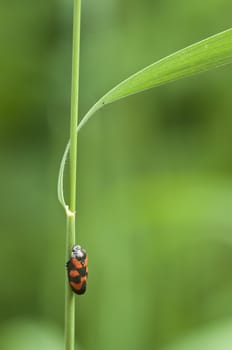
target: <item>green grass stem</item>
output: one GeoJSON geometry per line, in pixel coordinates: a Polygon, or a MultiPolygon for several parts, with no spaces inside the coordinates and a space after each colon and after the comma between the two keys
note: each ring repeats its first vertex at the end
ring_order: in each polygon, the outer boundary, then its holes
{"type": "MultiPolygon", "coordinates": [[[[80,35],[81,4],[81,0],[74,0],[73,13],[73,37],[72,60],[72,72],[71,95],[71,109],[70,132],[70,203],[70,207],[66,207],[67,224],[66,241],[66,259],[69,260],[72,246],[75,244],[75,227],[76,205],[76,192],[77,170],[77,134],[76,130],[78,123],[78,108],[79,86],[79,69],[80,35]]],[[[69,286],[67,278],[66,280],[65,307],[65,350],[74,350],[75,346],[75,297],[69,286]]]]}

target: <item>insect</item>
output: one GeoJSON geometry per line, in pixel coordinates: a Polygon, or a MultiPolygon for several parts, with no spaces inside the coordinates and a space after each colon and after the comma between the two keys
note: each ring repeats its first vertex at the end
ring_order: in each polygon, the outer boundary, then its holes
{"type": "Polygon", "coordinates": [[[67,265],[68,278],[71,289],[72,288],[73,292],[80,295],[85,293],[86,289],[87,280],[88,274],[88,257],[86,251],[79,245],[74,245],[72,249],[72,252],[71,259],[67,262],[66,267],[67,265]]]}

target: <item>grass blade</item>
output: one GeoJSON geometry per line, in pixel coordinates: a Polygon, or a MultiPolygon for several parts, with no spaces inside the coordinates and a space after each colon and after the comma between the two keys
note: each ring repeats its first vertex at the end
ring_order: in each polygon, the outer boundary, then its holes
{"type": "Polygon", "coordinates": [[[78,126],[78,132],[95,112],[97,110],[108,104],[123,98],[166,83],[183,78],[221,66],[227,64],[232,63],[232,28],[231,28],[194,44],[176,52],[160,60],[141,70],[120,83],[103,96],[89,111],[80,122],[78,126]]]}
{"type": "MultiPolygon", "coordinates": [[[[106,105],[133,94],[135,94],[154,87],[199,73],[227,64],[232,63],[232,28],[231,28],[185,48],[174,53],[160,60],[141,70],[120,83],[103,96],[86,114],[78,125],[77,132],[84,126],[97,110],[106,105]]],[[[58,188],[59,198],[63,206],[65,206],[65,202],[63,200],[63,195],[62,182],[64,166],[68,151],[66,147],[66,152],[63,157],[60,170],[58,188]]]]}
{"type": "Polygon", "coordinates": [[[173,54],[162,59],[133,75],[121,83],[105,95],[101,100],[105,104],[111,103],[117,100],[125,97],[154,87],[162,84],[186,77],[214,68],[227,64],[232,62],[232,29],[228,30],[218,34],[178,51],[173,54]]]}

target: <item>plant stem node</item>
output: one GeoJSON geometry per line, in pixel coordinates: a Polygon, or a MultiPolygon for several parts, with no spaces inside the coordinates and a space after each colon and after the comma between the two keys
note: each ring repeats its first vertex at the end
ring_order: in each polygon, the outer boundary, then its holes
{"type": "Polygon", "coordinates": [[[68,206],[67,204],[65,207],[65,209],[67,217],[74,217],[75,216],[75,212],[71,211],[68,206]]]}

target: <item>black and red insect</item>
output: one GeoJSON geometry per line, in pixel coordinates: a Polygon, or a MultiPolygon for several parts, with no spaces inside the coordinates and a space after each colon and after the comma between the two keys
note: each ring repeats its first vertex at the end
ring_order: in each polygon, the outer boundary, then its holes
{"type": "Polygon", "coordinates": [[[68,278],[71,289],[72,288],[73,292],[80,295],[85,293],[86,289],[88,274],[88,257],[86,251],[79,245],[74,245],[72,249],[72,253],[71,258],[66,264],[68,273],[68,278]]]}

